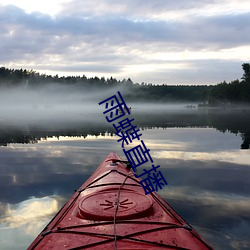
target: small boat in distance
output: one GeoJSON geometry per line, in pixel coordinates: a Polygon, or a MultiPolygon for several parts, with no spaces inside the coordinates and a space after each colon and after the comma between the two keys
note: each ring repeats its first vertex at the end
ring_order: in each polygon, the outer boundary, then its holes
{"type": "Polygon", "coordinates": [[[96,170],[82,186],[76,191],[72,197],[62,208],[28,248],[28,250],[37,249],[93,249],[97,250],[122,249],[154,250],[159,249],[180,249],[203,250],[212,249],[190,225],[167,203],[155,192],[146,195],[140,183],[141,179],[135,177],[128,163],[115,153],[110,153],[99,166],[96,170]]]}

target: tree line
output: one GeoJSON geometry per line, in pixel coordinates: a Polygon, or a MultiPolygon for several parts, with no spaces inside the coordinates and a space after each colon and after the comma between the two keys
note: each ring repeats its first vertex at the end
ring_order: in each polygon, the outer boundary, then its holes
{"type": "Polygon", "coordinates": [[[3,67],[0,67],[0,87],[12,87],[35,88],[43,86],[47,86],[54,83],[80,88],[84,91],[94,90],[97,89],[101,91],[105,89],[112,89],[114,88],[126,90],[123,96],[126,101],[137,101],[160,102],[186,101],[195,102],[201,102],[205,105],[215,106],[219,105],[223,105],[231,103],[250,103],[250,64],[247,63],[242,64],[243,74],[242,78],[228,82],[224,81],[215,85],[169,85],[165,84],[159,85],[154,85],[151,83],[134,83],[130,78],[121,80],[111,77],[106,79],[103,77],[91,77],[89,78],[84,75],[80,76],[64,76],[60,77],[57,75],[54,76],[45,74],[41,74],[33,70],[19,69],[11,69],[3,67]]]}

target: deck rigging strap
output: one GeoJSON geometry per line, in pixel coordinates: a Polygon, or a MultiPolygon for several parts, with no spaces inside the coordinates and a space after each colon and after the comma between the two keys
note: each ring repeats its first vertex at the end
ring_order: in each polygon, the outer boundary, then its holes
{"type": "Polygon", "coordinates": [[[120,186],[117,193],[116,206],[114,216],[114,249],[117,250],[117,240],[116,225],[116,219],[119,207],[120,199],[120,194],[121,190],[128,178],[132,175],[135,175],[131,172],[129,172],[126,176],[123,182],[120,186]]]}

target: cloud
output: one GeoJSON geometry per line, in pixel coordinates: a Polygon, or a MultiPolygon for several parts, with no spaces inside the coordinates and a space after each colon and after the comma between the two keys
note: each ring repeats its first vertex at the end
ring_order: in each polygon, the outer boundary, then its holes
{"type": "MultiPolygon", "coordinates": [[[[146,20],[151,19],[157,19],[166,18],[171,20],[173,18],[181,18],[189,16],[194,14],[199,16],[205,11],[207,14],[208,10],[214,11],[214,7],[215,8],[226,11],[232,10],[237,11],[239,8],[239,6],[233,8],[229,5],[235,1],[228,1],[224,0],[216,1],[203,0],[205,1],[191,0],[187,1],[183,0],[175,1],[167,1],[157,0],[153,1],[149,0],[145,0],[142,5],[142,2],[138,0],[127,0],[126,2],[122,1],[118,2],[114,0],[106,0],[102,1],[94,0],[88,0],[83,2],[79,0],[76,0],[65,3],[65,8],[60,12],[66,15],[75,15],[91,17],[92,16],[120,16],[124,17],[130,16],[131,18],[138,19],[146,20]],[[225,6],[228,6],[226,9],[225,6]]],[[[248,4],[247,0],[243,0],[240,10],[244,8],[244,3],[248,4]]]]}
{"type": "Polygon", "coordinates": [[[5,6],[2,11],[2,20],[4,20],[2,27],[6,34],[13,42],[12,36],[18,39],[20,46],[20,36],[26,41],[30,41],[27,46],[33,45],[46,47],[45,46],[56,48],[74,47],[74,44],[81,45],[91,44],[93,47],[106,42],[110,45],[130,44],[164,42],[165,45],[173,43],[182,47],[193,49],[198,45],[204,48],[215,45],[220,47],[236,45],[239,46],[248,44],[250,34],[245,33],[244,39],[239,35],[248,30],[248,24],[250,20],[250,13],[235,15],[225,15],[213,17],[196,17],[187,22],[178,21],[156,20],[135,20],[128,17],[110,16],[100,16],[87,18],[79,16],[63,16],[58,15],[56,18],[37,12],[29,14],[16,7],[10,6],[5,6]],[[26,36],[31,39],[25,40],[26,36]]]}
{"type": "Polygon", "coordinates": [[[233,10],[234,1],[175,1],[145,1],[142,6],[141,1],[133,1],[119,2],[111,0],[101,1],[83,1],[76,0],[65,3],[63,9],[54,16],[37,11],[29,13],[19,7],[8,5],[0,7],[0,50],[1,56],[0,63],[5,66],[30,68],[44,72],[52,72],[64,74],[87,74],[102,76],[114,76],[120,79],[130,77],[136,81],[150,81],[154,83],[178,82],[214,83],[226,80],[233,80],[241,77],[240,66],[244,60],[250,60],[246,53],[243,59],[240,48],[244,47],[249,48],[250,32],[249,28],[250,14],[246,8],[248,2],[242,1],[243,7],[236,6],[233,10]],[[228,56],[230,49],[235,51],[233,59],[228,56]],[[240,68],[231,71],[232,64],[236,65],[240,68]],[[215,67],[222,63],[224,67],[215,67]],[[210,67],[203,67],[204,63],[210,67]],[[205,74],[199,74],[204,70],[205,74]]]}

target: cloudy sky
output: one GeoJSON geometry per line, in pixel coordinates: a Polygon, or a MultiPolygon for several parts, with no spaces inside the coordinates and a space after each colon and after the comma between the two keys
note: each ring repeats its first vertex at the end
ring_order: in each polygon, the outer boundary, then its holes
{"type": "Polygon", "coordinates": [[[229,81],[241,78],[243,73],[241,67],[242,63],[250,61],[250,0],[155,0],[128,0],[124,1],[110,0],[47,0],[40,1],[28,0],[0,0],[0,66],[11,68],[21,68],[32,69],[41,73],[64,75],[80,75],[104,77],[112,76],[121,80],[129,77],[135,82],[150,82],[156,84],[215,84],[224,80],[229,81]]]}

